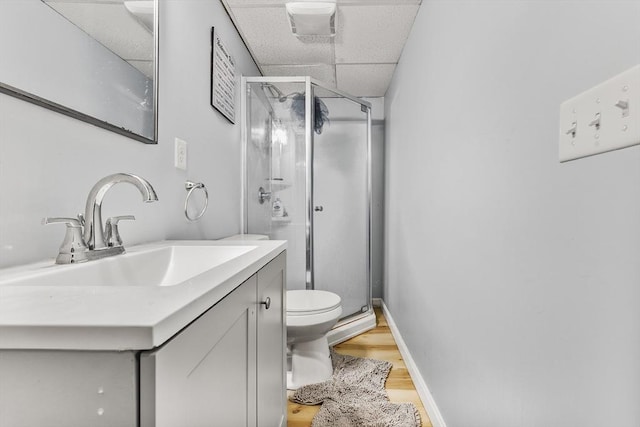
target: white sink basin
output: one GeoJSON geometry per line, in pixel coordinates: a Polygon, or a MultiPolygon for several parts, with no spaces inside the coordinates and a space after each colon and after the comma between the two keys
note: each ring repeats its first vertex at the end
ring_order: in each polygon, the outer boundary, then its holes
{"type": "Polygon", "coordinates": [[[124,254],[86,263],[70,265],[53,265],[24,272],[0,280],[0,286],[165,286],[174,286],[185,282],[207,271],[239,257],[258,247],[249,245],[205,246],[165,245],[167,246],[134,249],[124,254]]]}
{"type": "Polygon", "coordinates": [[[130,247],[125,254],[79,264],[55,265],[53,259],[37,263],[0,270],[0,349],[108,350],[113,351],[151,349],[162,344],[256,273],[286,249],[286,242],[273,240],[247,241],[234,240],[194,241],[165,241],[130,247]]]}

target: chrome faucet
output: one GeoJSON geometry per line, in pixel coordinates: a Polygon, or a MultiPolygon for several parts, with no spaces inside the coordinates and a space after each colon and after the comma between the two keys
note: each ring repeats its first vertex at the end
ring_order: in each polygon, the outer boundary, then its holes
{"type": "MultiPolygon", "coordinates": [[[[137,187],[143,197],[143,202],[147,203],[157,201],[158,199],[154,189],[148,181],[136,175],[123,173],[116,173],[103,178],[96,183],[90,191],[86,203],[84,219],[84,239],[89,250],[94,250],[110,246],[105,239],[105,229],[102,222],[101,211],[103,198],[110,188],[117,183],[124,182],[132,184],[137,187]]],[[[135,219],[133,218],[121,218],[124,219],[135,219]]]]}
{"type": "Polygon", "coordinates": [[[98,181],[90,191],[86,203],[85,215],[79,214],[78,219],[72,218],[45,218],[42,224],[63,223],[67,224],[67,233],[61,247],[55,263],[61,264],[78,263],[119,254],[125,252],[118,230],[118,222],[122,220],[132,220],[136,218],[130,215],[109,218],[103,227],[101,212],[103,199],[105,195],[112,186],[121,182],[130,183],[137,187],[143,197],[143,202],[153,202],[158,200],[155,191],[149,182],[136,175],[124,173],[117,173],[105,177],[98,181]]]}

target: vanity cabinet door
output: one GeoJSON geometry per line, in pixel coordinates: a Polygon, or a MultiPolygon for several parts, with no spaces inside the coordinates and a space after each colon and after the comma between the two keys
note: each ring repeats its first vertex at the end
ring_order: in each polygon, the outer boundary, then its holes
{"type": "Polygon", "coordinates": [[[257,424],[260,427],[286,427],[286,336],[284,295],[285,279],[285,255],[281,254],[258,272],[258,301],[262,303],[258,306],[257,321],[257,424]],[[269,302],[269,307],[264,303],[269,302]]]}
{"type": "Polygon", "coordinates": [[[0,355],[0,427],[39,427],[43,426],[86,427],[137,427],[137,413],[136,354],[130,351],[19,350],[1,350],[0,355]]]}
{"type": "Polygon", "coordinates": [[[140,363],[140,418],[142,427],[197,427],[201,426],[242,427],[255,427],[256,411],[256,276],[254,275],[159,349],[141,354],[140,363]]]}

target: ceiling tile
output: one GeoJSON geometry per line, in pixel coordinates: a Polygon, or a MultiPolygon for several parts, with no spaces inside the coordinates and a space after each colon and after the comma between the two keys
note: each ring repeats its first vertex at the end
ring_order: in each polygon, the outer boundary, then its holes
{"type": "Polygon", "coordinates": [[[233,7],[232,11],[244,39],[249,47],[254,58],[259,64],[270,65],[303,64],[332,64],[334,60],[334,49],[330,39],[323,39],[319,41],[302,41],[292,34],[290,28],[284,7],[259,7],[255,8],[233,7]]]}
{"type": "Polygon", "coordinates": [[[338,0],[337,35],[332,39],[300,40],[291,34],[284,6],[287,0],[222,0],[227,5],[242,36],[263,73],[268,76],[296,76],[309,75],[356,96],[380,97],[385,94],[422,0],[338,0]]]}
{"type": "Polygon", "coordinates": [[[311,77],[324,82],[333,87],[336,85],[335,68],[333,65],[288,65],[284,66],[262,66],[262,70],[266,76],[310,76],[311,77]]]}
{"type": "Polygon", "coordinates": [[[338,9],[337,26],[337,34],[335,38],[335,53],[336,63],[397,63],[420,5],[369,5],[367,6],[343,6],[338,9]]]}
{"type": "Polygon", "coordinates": [[[342,90],[354,96],[380,97],[384,96],[391,80],[395,69],[395,64],[337,64],[336,70],[337,87],[342,90]]]}

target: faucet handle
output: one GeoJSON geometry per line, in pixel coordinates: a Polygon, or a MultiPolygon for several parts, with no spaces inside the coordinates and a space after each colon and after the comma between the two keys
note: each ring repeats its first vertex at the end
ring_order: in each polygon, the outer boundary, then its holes
{"type": "Polygon", "coordinates": [[[58,255],[56,259],[56,264],[64,264],[84,262],[88,260],[87,255],[88,249],[82,237],[82,226],[79,220],[75,218],[55,217],[47,217],[42,219],[42,224],[45,225],[60,223],[66,224],[66,233],[63,241],[59,249],[58,255]]]}
{"type": "Polygon", "coordinates": [[[42,219],[42,225],[47,225],[57,223],[63,223],[67,224],[67,227],[70,228],[83,227],[79,220],[75,218],[59,217],[46,217],[42,219]]]}
{"type": "Polygon", "coordinates": [[[123,243],[119,233],[118,226],[119,221],[124,220],[135,220],[135,216],[131,215],[125,215],[121,216],[117,216],[108,218],[105,225],[105,244],[109,247],[118,246],[122,246],[123,243]]]}

